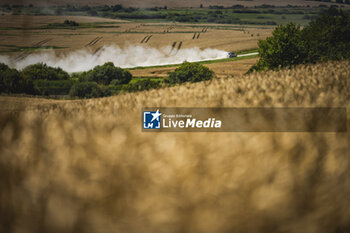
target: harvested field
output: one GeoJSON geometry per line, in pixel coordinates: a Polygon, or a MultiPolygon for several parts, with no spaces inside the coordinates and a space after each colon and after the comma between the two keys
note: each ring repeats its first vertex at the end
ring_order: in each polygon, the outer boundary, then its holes
{"type": "Polygon", "coordinates": [[[173,42],[181,43],[180,48],[175,46],[173,50],[197,47],[201,49],[212,48],[227,51],[239,51],[251,49],[257,47],[257,40],[266,38],[271,32],[274,27],[246,27],[243,32],[241,26],[208,24],[204,25],[193,24],[155,23],[140,23],[89,17],[59,16],[6,16],[0,16],[0,26],[2,30],[0,37],[0,55],[5,55],[11,58],[17,58],[21,59],[33,54],[39,54],[46,51],[53,51],[58,57],[65,56],[73,51],[86,50],[92,53],[102,46],[106,46],[115,45],[124,48],[130,46],[142,44],[152,48],[160,49],[172,46],[173,42]],[[50,23],[61,23],[66,19],[75,21],[82,24],[86,23],[90,23],[91,27],[73,28],[44,28],[50,23]],[[249,30],[249,32],[260,36],[252,36],[245,32],[249,30]]]}
{"type": "MultiPolygon", "coordinates": [[[[238,25],[208,24],[203,25],[176,23],[143,23],[78,16],[6,16],[0,16],[0,27],[3,32],[0,36],[0,61],[20,69],[34,62],[48,62],[51,66],[61,65],[63,60],[70,59],[72,64],[80,59],[85,61],[89,58],[91,65],[84,69],[80,67],[69,69],[65,66],[60,66],[70,72],[82,71],[93,68],[92,64],[99,65],[103,62],[112,61],[118,58],[118,54],[113,53],[110,46],[117,46],[123,50],[135,46],[140,46],[157,49],[166,56],[178,56],[186,49],[198,48],[204,50],[209,48],[219,50],[225,53],[229,51],[242,51],[256,48],[259,39],[263,39],[270,35],[274,27],[248,26],[243,27],[238,25]],[[74,20],[80,25],[89,24],[89,27],[57,28],[46,26],[50,23],[61,23],[66,20],[74,20]],[[36,59],[30,59],[37,54],[36,59]],[[253,34],[259,36],[251,36],[253,34]]],[[[143,57],[152,58],[140,52],[138,47],[129,57],[135,56],[139,61],[143,57]]],[[[157,74],[161,76],[167,75],[161,69],[150,76],[157,74]]],[[[217,70],[220,77],[226,71],[217,70]]],[[[239,68],[239,74],[247,66],[239,68]]],[[[126,59],[124,55],[120,55],[120,60],[126,59]]],[[[183,61],[191,58],[183,57],[183,61]]],[[[138,66],[146,66],[143,64],[135,65],[138,66]]]]}
{"type": "MultiPolygon", "coordinates": [[[[230,77],[238,75],[242,75],[247,72],[250,67],[255,64],[256,64],[258,58],[251,58],[247,59],[234,61],[223,62],[211,64],[204,64],[204,65],[213,70],[218,78],[230,77]]],[[[167,77],[169,72],[175,71],[176,67],[158,67],[156,68],[152,68],[138,69],[130,70],[133,76],[158,77],[167,77]]]]}
{"type": "MultiPolygon", "coordinates": [[[[346,133],[141,133],[141,108],[145,106],[204,107],[254,107],[273,106],[324,107],[337,106],[350,107],[350,60],[298,67],[294,69],[240,76],[137,93],[130,93],[108,98],[64,102],[28,109],[23,106],[22,114],[0,113],[0,172],[0,232],[17,232],[72,232],[201,232],[251,232],[268,233],[272,232],[311,233],[348,232],[350,225],[349,199],[350,187],[350,134],[346,133]]],[[[12,99],[1,97],[0,105],[11,103],[12,99]]],[[[33,99],[32,106],[41,101],[33,99]]],[[[275,124],[269,117],[267,123],[275,124]]]]}

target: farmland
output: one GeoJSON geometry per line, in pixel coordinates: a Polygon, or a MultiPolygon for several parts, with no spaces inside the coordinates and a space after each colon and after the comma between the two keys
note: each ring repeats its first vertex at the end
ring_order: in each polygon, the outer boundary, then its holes
{"type": "Polygon", "coordinates": [[[87,51],[91,56],[99,54],[105,46],[117,46],[121,48],[126,48],[132,46],[140,46],[148,48],[162,49],[168,47],[167,51],[170,51],[171,45],[175,47],[173,54],[176,54],[179,49],[189,49],[195,47],[202,49],[211,48],[226,51],[243,51],[256,48],[258,40],[266,38],[271,32],[273,27],[246,26],[244,27],[237,25],[199,24],[139,22],[80,16],[18,16],[6,15],[0,17],[2,32],[0,36],[0,56],[5,55],[18,62],[33,55],[45,52],[54,52],[55,56],[62,57],[69,55],[70,53],[82,50],[87,51]],[[59,26],[66,20],[73,21],[78,23],[83,26],[76,28],[63,28],[59,26]],[[48,27],[48,25],[53,25],[57,27],[48,27]]]}
{"type": "Polygon", "coordinates": [[[7,16],[0,16],[0,27],[2,28],[0,53],[5,54],[11,52],[16,56],[21,51],[21,46],[34,47],[39,41],[48,40],[45,45],[55,46],[60,48],[54,50],[58,53],[63,53],[78,49],[86,48],[93,50],[103,45],[117,45],[121,47],[128,45],[146,45],[151,47],[160,48],[166,46],[171,46],[173,42],[182,42],[183,49],[196,46],[202,49],[210,47],[219,49],[239,51],[255,48],[257,40],[264,38],[270,33],[273,27],[262,27],[247,26],[242,29],[242,26],[236,25],[228,25],[206,24],[202,25],[194,24],[168,23],[140,23],[121,20],[106,19],[80,16],[7,16]],[[45,26],[55,23],[63,23],[64,20],[71,20],[81,23],[90,23],[91,28],[45,28],[45,26]],[[146,36],[152,36],[148,41],[142,41],[146,36]],[[11,47],[19,49],[10,51],[11,47]],[[192,38],[196,32],[196,39],[192,38]],[[26,39],[22,38],[24,32],[26,39]],[[4,42],[11,42],[9,45],[4,42]],[[202,32],[205,27],[206,31],[202,32]]]}
{"type": "MultiPolygon", "coordinates": [[[[1,112],[0,117],[0,172],[0,211],[1,232],[38,232],[39,227],[43,232],[136,232],[140,229],[145,232],[232,232],[270,232],[274,231],[295,232],[347,232],[350,216],[348,211],[350,186],[349,133],[142,133],[140,119],[142,106],[213,107],[322,107],[337,106],[350,107],[349,61],[343,61],[299,66],[293,69],[216,79],[209,81],[135,93],[129,93],[107,98],[86,100],[64,101],[16,97],[0,97],[1,112]]],[[[275,124],[271,118],[265,118],[266,124],[275,124]]]]}
{"type": "Polygon", "coordinates": [[[304,115],[302,121],[281,119],[274,114],[257,114],[229,120],[237,125],[258,122],[258,126],[272,128],[266,131],[219,133],[214,132],[178,133],[146,131],[142,123],[143,108],[148,106],[155,110],[165,107],[212,108],[300,108],[341,107],[349,114],[350,100],[350,45],[348,40],[350,16],[335,9],[341,7],[348,12],[349,5],[330,2],[292,0],[288,1],[200,1],[152,1],[154,5],[141,5],[140,1],[118,1],[121,5],[100,5],[86,0],[82,5],[52,0],[42,7],[40,1],[24,6],[0,5],[0,61],[9,65],[0,64],[0,154],[0,232],[12,233],[63,232],[91,232],[214,233],[229,232],[348,233],[350,228],[350,157],[349,118],[345,118],[341,131],[314,132],[315,127],[324,127],[323,115],[304,115]],[[328,11],[309,27],[292,24],[275,28],[290,21],[305,25],[327,7],[328,11]],[[273,130],[293,123],[303,128],[302,132],[273,130]],[[239,57],[227,58],[228,50],[237,53],[239,57]],[[246,73],[251,66],[257,63],[254,72],[246,73]],[[179,64],[190,59],[197,62],[179,64]],[[53,99],[39,97],[34,95],[49,96],[53,99]],[[297,3],[301,6],[285,6],[297,3]],[[328,9],[327,5],[337,5],[328,9]]]}
{"type": "MultiPolygon", "coordinates": [[[[312,1],[309,6],[301,5],[287,7],[283,5],[268,5],[270,2],[263,2],[259,5],[251,6],[249,1],[240,1],[241,4],[231,5],[214,5],[192,8],[170,6],[144,7],[136,8],[129,5],[95,5],[87,6],[71,5],[44,7],[37,5],[1,5],[0,9],[3,13],[0,16],[0,60],[20,70],[32,62],[46,62],[52,66],[58,65],[70,72],[78,72],[90,69],[95,65],[101,65],[105,62],[119,60],[126,61],[131,57],[141,61],[152,58],[146,55],[150,50],[144,53],[139,53],[140,47],[160,50],[167,57],[175,56],[188,49],[197,48],[201,50],[214,49],[224,52],[232,51],[239,52],[257,48],[257,42],[269,36],[276,25],[293,22],[305,25],[317,16],[330,3],[314,5],[312,1]],[[83,68],[79,67],[67,70],[68,65],[73,67],[73,62],[83,64],[78,60],[83,60],[87,56],[94,59],[86,62],[87,67],[83,68]],[[113,52],[114,48],[119,48],[130,56],[118,58],[113,52]],[[73,61],[68,64],[61,64],[63,59],[73,61]],[[101,57],[114,56],[112,60],[101,59],[101,57]],[[133,50],[129,48],[138,46],[138,49],[133,50]],[[74,56],[81,53],[85,56],[74,56]],[[39,55],[34,58],[30,59],[34,55],[39,55]]],[[[221,72],[219,76],[244,73],[249,61],[252,66],[256,60],[250,59],[245,62],[241,61],[235,64],[247,64],[231,73],[221,70],[213,70],[221,72]]],[[[133,62],[117,62],[116,66],[129,67],[165,64],[164,62],[134,64],[133,62]]],[[[156,72],[153,67],[149,72],[131,71],[135,74],[154,76],[155,73],[160,73],[163,77],[165,69],[161,68],[156,72]]],[[[336,4],[337,7],[349,8],[347,4],[336,4]]],[[[183,56],[180,60],[185,61],[187,56],[185,51],[183,56]]],[[[209,65],[215,69],[218,65],[209,65]]],[[[170,60],[168,64],[175,64],[170,60]]],[[[225,61],[227,66],[231,62],[225,61]]],[[[175,63],[180,63],[178,58],[175,63]]]]}

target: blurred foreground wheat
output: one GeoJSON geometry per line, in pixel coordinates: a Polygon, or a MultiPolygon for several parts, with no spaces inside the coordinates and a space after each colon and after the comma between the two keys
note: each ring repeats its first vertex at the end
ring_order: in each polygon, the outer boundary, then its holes
{"type": "Polygon", "coordinates": [[[21,112],[1,112],[0,121],[0,231],[5,233],[40,232],[135,232],[169,233],[202,232],[214,233],[235,232],[306,232],[314,233],[333,232],[350,232],[350,142],[349,133],[141,133],[141,107],[147,106],[178,107],[223,107],[292,106],[313,107],[340,106],[349,107],[350,93],[350,60],[309,66],[300,66],[294,69],[221,79],[145,92],[126,94],[108,98],[40,105],[35,108],[28,108],[21,112]]]}

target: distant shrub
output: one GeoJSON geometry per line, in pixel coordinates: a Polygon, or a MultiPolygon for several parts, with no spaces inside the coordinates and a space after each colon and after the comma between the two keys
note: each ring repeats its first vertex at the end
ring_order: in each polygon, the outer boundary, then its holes
{"type": "Polygon", "coordinates": [[[101,87],[95,82],[77,82],[79,83],[75,83],[71,88],[69,93],[70,97],[89,98],[95,98],[103,96],[103,91],[101,87]]]}
{"type": "Polygon", "coordinates": [[[209,9],[224,9],[225,7],[224,6],[216,5],[211,5],[210,4],[209,9]]]}
{"type": "Polygon", "coordinates": [[[112,9],[112,11],[116,12],[121,10],[122,8],[123,10],[123,6],[119,4],[118,4],[116,5],[115,5],[111,7],[112,9]]]}
{"type": "Polygon", "coordinates": [[[257,8],[276,8],[274,7],[276,6],[267,4],[263,4],[259,6],[254,6],[257,8]]]}
{"type": "Polygon", "coordinates": [[[146,90],[153,89],[157,88],[161,86],[161,80],[156,80],[148,78],[143,78],[132,82],[126,85],[123,85],[122,90],[125,91],[132,92],[137,91],[141,91],[146,90]]]}
{"type": "Polygon", "coordinates": [[[240,9],[244,8],[244,6],[239,4],[236,4],[231,7],[233,9],[240,9]]]}
{"type": "Polygon", "coordinates": [[[0,93],[18,93],[22,92],[22,81],[20,73],[15,69],[12,69],[10,68],[6,65],[2,63],[0,63],[0,93]]]}
{"type": "Polygon", "coordinates": [[[74,80],[35,80],[33,83],[34,88],[36,93],[40,95],[68,95],[70,91],[71,88],[75,82],[74,80]]]}
{"type": "Polygon", "coordinates": [[[132,78],[132,77],[131,73],[121,68],[117,67],[116,68],[112,62],[108,62],[101,66],[97,66],[92,70],[86,73],[85,77],[83,78],[87,81],[91,81],[104,85],[109,85],[113,80],[113,84],[125,84],[129,83],[132,78]]]}
{"type": "Polygon", "coordinates": [[[109,96],[119,94],[120,92],[123,88],[123,86],[128,85],[130,84],[123,84],[115,85],[109,84],[111,85],[105,86],[104,92],[104,96],[109,96]]]}
{"type": "Polygon", "coordinates": [[[87,13],[88,15],[93,16],[98,16],[98,12],[96,10],[90,9],[87,13]]]}
{"type": "Polygon", "coordinates": [[[184,62],[180,67],[176,68],[174,72],[169,73],[169,82],[172,83],[197,82],[211,79],[214,75],[214,72],[208,68],[200,64],[196,63],[194,63],[184,62]]]}
{"type": "Polygon", "coordinates": [[[74,26],[79,26],[79,23],[76,22],[72,20],[65,20],[64,23],[65,25],[74,26]]]}

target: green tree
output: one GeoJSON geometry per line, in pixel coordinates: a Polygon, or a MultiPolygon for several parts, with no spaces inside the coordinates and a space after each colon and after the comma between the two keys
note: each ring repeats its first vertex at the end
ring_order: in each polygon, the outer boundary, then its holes
{"type": "Polygon", "coordinates": [[[112,6],[112,11],[115,12],[119,11],[124,8],[123,7],[121,4],[116,4],[118,5],[112,6]]]}
{"type": "Polygon", "coordinates": [[[337,9],[332,7],[326,11],[321,14],[317,19],[311,22],[308,26],[304,28],[303,33],[303,37],[305,45],[306,50],[308,55],[306,61],[311,63],[319,61],[332,60],[337,60],[350,58],[350,14],[337,9]]]}
{"type": "Polygon", "coordinates": [[[271,37],[269,37],[265,40],[261,40],[258,42],[259,50],[259,54],[260,58],[257,65],[252,68],[252,70],[258,70],[275,69],[281,67],[286,67],[295,65],[299,64],[305,60],[306,55],[304,51],[304,47],[303,43],[301,30],[300,26],[293,23],[290,23],[284,26],[282,25],[277,27],[273,32],[271,37]]]}
{"type": "Polygon", "coordinates": [[[249,71],[275,69],[281,67],[289,67],[297,64],[306,63],[314,63],[320,61],[346,59],[350,58],[350,13],[339,10],[335,7],[331,7],[319,15],[319,17],[301,30],[300,27],[292,23],[282,26],[277,27],[274,31],[272,37],[259,41],[259,54],[260,58],[257,64],[252,67],[249,71]]]}
{"type": "Polygon", "coordinates": [[[0,92],[7,93],[18,93],[22,92],[22,80],[20,74],[16,69],[12,69],[10,68],[6,65],[2,63],[0,63],[0,92]]]}
{"type": "Polygon", "coordinates": [[[169,82],[172,83],[197,82],[211,79],[214,75],[214,72],[208,68],[200,64],[196,63],[194,63],[184,62],[180,67],[176,68],[174,72],[169,73],[169,82]]]}
{"type": "Polygon", "coordinates": [[[23,91],[28,94],[37,94],[37,93],[34,87],[34,81],[37,80],[68,80],[69,78],[69,74],[61,69],[62,68],[56,68],[50,67],[45,64],[41,63],[37,64],[36,64],[28,66],[24,69],[23,69],[21,73],[22,79],[22,83],[23,91]]]}
{"type": "Polygon", "coordinates": [[[132,78],[132,77],[131,73],[121,68],[117,67],[116,68],[112,62],[108,62],[101,66],[97,66],[92,70],[86,73],[86,77],[84,78],[88,81],[93,81],[100,84],[105,85],[109,85],[113,79],[117,81],[114,81],[114,84],[125,84],[129,83],[132,78]]]}
{"type": "Polygon", "coordinates": [[[36,80],[40,79],[47,80],[65,80],[69,79],[69,74],[60,68],[58,67],[56,68],[48,66],[47,65],[42,63],[38,63],[38,64],[31,65],[26,67],[22,72],[23,77],[28,80],[36,80]]]}

